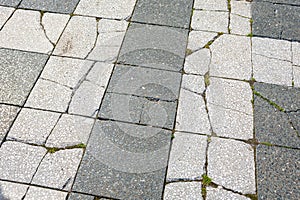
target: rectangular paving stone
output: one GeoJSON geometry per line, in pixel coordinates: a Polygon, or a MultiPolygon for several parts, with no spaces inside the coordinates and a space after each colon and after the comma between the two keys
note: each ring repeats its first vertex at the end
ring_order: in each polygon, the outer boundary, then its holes
{"type": "Polygon", "coordinates": [[[107,90],[108,92],[117,93],[130,94],[139,96],[150,97],[158,99],[167,100],[174,100],[178,99],[179,88],[181,80],[181,74],[179,73],[165,71],[146,68],[127,66],[120,65],[116,65],[107,90]]]}
{"type": "Polygon", "coordinates": [[[2,142],[6,135],[10,127],[18,113],[20,109],[20,108],[12,106],[5,105],[1,105],[0,103],[0,117],[1,115],[0,122],[0,143],[2,142]]]}
{"type": "Polygon", "coordinates": [[[80,0],[62,0],[64,1],[58,0],[23,0],[20,6],[18,7],[23,8],[47,11],[61,13],[66,13],[68,14],[73,12],[75,8],[79,1],[80,0]]]}
{"type": "Polygon", "coordinates": [[[11,15],[13,13],[15,9],[13,8],[8,7],[0,6],[0,30],[4,24],[11,15]]]}
{"type": "Polygon", "coordinates": [[[68,200],[94,200],[94,196],[87,195],[75,193],[71,193],[68,198],[68,200]]]}
{"type": "MultiPolygon", "coordinates": [[[[300,2],[297,0],[268,0],[268,2],[277,3],[287,4],[294,5],[300,5],[300,2]]],[[[263,0],[254,0],[257,2],[261,2],[265,0],[263,0]]]]}
{"type": "Polygon", "coordinates": [[[206,199],[209,200],[222,200],[226,199],[235,200],[250,200],[250,198],[248,198],[239,194],[231,192],[227,190],[221,189],[220,187],[216,188],[209,187],[207,188],[207,192],[206,199]]]}
{"type": "Polygon", "coordinates": [[[28,186],[26,185],[9,182],[4,181],[0,181],[0,199],[3,200],[18,199],[22,199],[26,193],[27,191],[28,186]]]}
{"type": "Polygon", "coordinates": [[[97,196],[102,196],[121,199],[161,199],[171,137],[171,131],[155,128],[128,124],[108,121],[97,121],[93,131],[82,162],[77,175],[73,189],[73,191],[91,194],[97,196]]]}
{"type": "Polygon", "coordinates": [[[134,123],[144,124],[172,129],[174,124],[176,109],[177,104],[176,101],[170,101],[172,102],[158,100],[151,98],[139,97],[130,95],[126,95],[110,93],[106,93],[103,100],[100,110],[99,115],[100,118],[117,120],[134,123]]]}
{"type": "Polygon", "coordinates": [[[33,200],[37,199],[42,200],[65,200],[67,196],[67,194],[69,193],[65,192],[54,190],[43,188],[32,186],[31,186],[28,191],[24,199],[25,200],[33,200]]]}
{"type": "Polygon", "coordinates": [[[143,66],[153,68],[176,71],[180,71],[182,69],[185,55],[187,39],[188,35],[188,30],[183,29],[179,29],[161,26],[148,25],[142,24],[131,23],[129,28],[125,36],[118,60],[119,63],[123,64],[127,64],[143,66]]]}
{"type": "Polygon", "coordinates": [[[179,183],[174,182],[176,183],[171,183],[166,185],[165,187],[164,196],[163,200],[177,200],[188,199],[192,200],[193,199],[202,200],[201,182],[177,182],[179,183]]]}
{"type": "Polygon", "coordinates": [[[0,0],[0,5],[11,6],[15,7],[22,1],[20,0],[0,0]]]}
{"type": "Polygon", "coordinates": [[[228,11],[227,0],[195,0],[194,3],[194,9],[209,10],[226,11],[228,11]]]}
{"type": "Polygon", "coordinates": [[[191,13],[192,15],[193,0],[151,0],[153,1],[145,0],[138,0],[132,17],[132,21],[139,22],[154,24],[165,25],[177,27],[189,28],[191,13]]]}
{"type": "Polygon", "coordinates": [[[0,103],[7,103],[19,105],[23,105],[32,88],[44,66],[48,58],[48,55],[39,54],[35,53],[23,52],[15,50],[1,49],[0,47],[0,69],[1,73],[0,78],[0,103]]]}
{"type": "Polygon", "coordinates": [[[263,145],[259,145],[257,148],[256,155],[257,163],[256,161],[257,171],[258,199],[300,199],[299,186],[299,182],[300,176],[299,172],[300,168],[300,153],[299,149],[290,149],[277,147],[273,146],[271,147],[263,145]]]}

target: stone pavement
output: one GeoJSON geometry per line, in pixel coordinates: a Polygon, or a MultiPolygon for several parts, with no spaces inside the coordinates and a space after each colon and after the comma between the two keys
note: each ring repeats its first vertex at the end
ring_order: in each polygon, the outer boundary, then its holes
{"type": "Polygon", "coordinates": [[[211,200],[300,199],[300,4],[298,0],[192,0],[0,0],[0,189],[0,200],[52,200],[144,199],[187,200],[198,199],[211,200]]]}

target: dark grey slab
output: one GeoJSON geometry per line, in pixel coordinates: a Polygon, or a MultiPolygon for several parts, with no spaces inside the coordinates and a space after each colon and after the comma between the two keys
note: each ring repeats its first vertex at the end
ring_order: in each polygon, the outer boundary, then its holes
{"type": "Polygon", "coordinates": [[[0,5],[11,6],[15,7],[16,6],[20,3],[21,0],[0,0],[0,5]]]}
{"type": "Polygon", "coordinates": [[[0,145],[3,141],[3,140],[7,134],[9,129],[11,125],[15,119],[17,115],[20,110],[20,108],[14,106],[2,105],[0,103],[0,145]]]}
{"type": "Polygon", "coordinates": [[[143,66],[160,69],[170,70],[175,71],[179,71],[182,69],[185,56],[186,45],[187,41],[188,34],[188,30],[159,26],[141,24],[131,23],[126,35],[121,49],[120,54],[118,61],[120,63],[143,66]]]}
{"type": "Polygon", "coordinates": [[[193,5],[193,0],[150,0],[152,1],[146,0],[138,0],[132,17],[132,21],[134,21],[155,24],[172,26],[176,27],[189,28],[193,5]]]}
{"type": "Polygon", "coordinates": [[[66,13],[68,14],[73,12],[79,0],[23,0],[20,6],[18,7],[23,8],[27,8],[39,10],[55,12],[60,13],[66,13]]]}
{"type": "Polygon", "coordinates": [[[176,111],[177,101],[168,102],[150,98],[140,97],[129,95],[118,94],[110,93],[106,93],[101,106],[99,114],[99,117],[105,119],[111,119],[140,124],[144,124],[161,127],[172,129],[174,124],[175,117],[176,111]]]}
{"type": "MultiPolygon", "coordinates": [[[[69,197],[68,196],[68,200],[94,200],[94,196],[87,195],[75,193],[71,193],[69,197]]],[[[99,200],[101,200],[100,198],[99,200]]]]}
{"type": "Polygon", "coordinates": [[[255,83],[254,86],[255,90],[261,94],[261,95],[270,100],[274,102],[281,107],[286,111],[295,111],[300,109],[300,88],[296,88],[283,86],[271,84],[261,83],[255,83]]]}
{"type": "Polygon", "coordinates": [[[281,4],[275,4],[271,2],[256,2],[251,3],[252,7],[253,29],[253,34],[256,36],[261,36],[273,38],[300,41],[300,7],[296,6],[281,4]]]}
{"type": "Polygon", "coordinates": [[[48,55],[35,53],[25,52],[14,50],[4,49],[0,49],[0,103],[7,103],[19,105],[23,105],[33,86],[42,70],[48,58],[48,55]]]}
{"type": "Polygon", "coordinates": [[[113,74],[108,87],[108,92],[118,93],[131,94],[140,96],[151,97],[164,100],[178,100],[179,89],[181,80],[181,74],[177,72],[172,72],[152,69],[146,68],[126,66],[117,65],[114,70],[113,74]]]}
{"type": "Polygon", "coordinates": [[[300,1],[298,0],[254,0],[254,2],[261,2],[265,1],[269,2],[282,4],[295,5],[300,5],[300,1]]]}
{"type": "Polygon", "coordinates": [[[171,132],[165,130],[149,127],[106,121],[97,121],[94,128],[76,179],[73,189],[74,191],[113,198],[124,199],[161,199],[164,182],[166,168],[171,137],[171,132]]]}
{"type": "Polygon", "coordinates": [[[293,126],[296,130],[298,134],[299,138],[300,136],[300,109],[298,112],[294,112],[288,113],[289,118],[293,126]]]}
{"type": "Polygon", "coordinates": [[[278,147],[270,147],[262,145],[258,145],[256,153],[257,165],[257,173],[258,195],[258,199],[262,200],[265,199],[283,199],[296,200],[300,199],[299,185],[300,179],[300,150],[282,148],[278,147]]]}

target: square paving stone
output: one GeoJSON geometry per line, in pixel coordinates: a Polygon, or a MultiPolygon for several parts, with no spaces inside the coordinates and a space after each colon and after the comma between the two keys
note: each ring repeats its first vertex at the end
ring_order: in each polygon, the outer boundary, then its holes
{"type": "Polygon", "coordinates": [[[148,23],[153,24],[165,25],[177,27],[189,28],[193,5],[193,0],[151,0],[153,1],[145,0],[138,0],[132,17],[132,21],[148,23]]]}
{"type": "Polygon", "coordinates": [[[0,103],[0,117],[1,115],[0,124],[0,143],[2,142],[8,131],[10,127],[18,113],[20,109],[20,108],[12,106],[5,105],[1,105],[0,103]]]}
{"type": "Polygon", "coordinates": [[[156,128],[106,121],[97,121],[93,131],[82,162],[74,184],[73,190],[77,192],[88,193],[97,196],[103,196],[121,199],[161,199],[167,163],[171,137],[171,131],[156,128]]]}
{"type": "Polygon", "coordinates": [[[0,5],[11,6],[15,7],[22,1],[20,0],[0,0],[0,5]]]}
{"type": "Polygon", "coordinates": [[[0,78],[0,103],[7,103],[19,105],[23,105],[32,88],[43,68],[47,60],[48,56],[42,54],[23,52],[15,50],[1,49],[0,47],[0,69],[1,73],[0,78]]]}
{"type": "Polygon", "coordinates": [[[37,0],[23,0],[20,6],[18,7],[22,8],[33,9],[47,11],[62,13],[72,13],[74,10],[79,1],[79,0],[37,0]]]}
{"type": "Polygon", "coordinates": [[[300,149],[290,149],[277,147],[273,146],[271,147],[263,145],[259,145],[256,152],[257,166],[257,173],[258,195],[258,199],[300,199],[299,187],[300,173],[299,175],[300,167],[300,149]]]}
{"type": "Polygon", "coordinates": [[[108,92],[117,93],[130,94],[139,96],[150,97],[165,100],[174,100],[178,99],[178,96],[181,79],[181,74],[179,73],[165,71],[146,68],[136,67],[117,65],[115,68],[112,76],[107,90],[108,92]]]}
{"type": "Polygon", "coordinates": [[[119,63],[136,65],[143,66],[160,69],[170,70],[175,71],[179,71],[182,69],[184,60],[188,35],[188,30],[183,29],[179,29],[168,27],[150,25],[131,23],[129,28],[125,36],[118,61],[119,63]]]}
{"type": "Polygon", "coordinates": [[[171,102],[158,100],[151,98],[140,97],[129,95],[116,94],[110,93],[106,93],[103,100],[100,110],[99,117],[105,119],[111,119],[140,124],[145,124],[159,127],[163,127],[172,129],[174,123],[176,111],[176,101],[171,102]]]}
{"type": "Polygon", "coordinates": [[[9,182],[4,181],[0,181],[0,199],[3,200],[18,199],[22,199],[22,197],[26,194],[28,186],[26,185],[9,182]]]}

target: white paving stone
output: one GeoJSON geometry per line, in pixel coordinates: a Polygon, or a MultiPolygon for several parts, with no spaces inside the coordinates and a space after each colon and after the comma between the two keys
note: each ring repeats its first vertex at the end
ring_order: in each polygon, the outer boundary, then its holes
{"type": "Polygon", "coordinates": [[[0,149],[0,179],[4,179],[13,181],[24,182],[29,183],[31,180],[41,160],[46,153],[46,149],[42,147],[33,146],[16,142],[12,142],[8,141],[3,144],[0,149]]]}
{"type": "Polygon", "coordinates": [[[18,116],[18,117],[14,123],[8,135],[8,139],[16,140],[41,145],[45,144],[47,138],[51,132],[51,131],[57,122],[59,118],[60,114],[46,111],[38,110],[23,108],[18,116]]]}
{"type": "Polygon", "coordinates": [[[253,54],[252,58],[253,64],[253,75],[256,80],[256,81],[274,84],[292,86],[293,70],[292,63],[286,61],[275,59],[270,58],[263,56],[253,54]]]}
{"type": "Polygon", "coordinates": [[[196,93],[201,94],[203,93],[205,89],[205,85],[204,78],[203,76],[191,75],[184,75],[183,74],[182,83],[181,87],[188,90],[196,93]]]}
{"type": "Polygon", "coordinates": [[[226,199],[231,200],[250,200],[250,199],[246,197],[229,191],[222,189],[222,187],[214,188],[209,187],[207,188],[207,192],[206,199],[209,200],[222,200],[226,199]]]}
{"type": "Polygon", "coordinates": [[[18,184],[9,182],[1,181],[0,182],[0,199],[3,200],[15,200],[22,199],[23,197],[26,193],[28,186],[26,185],[18,184]]]}
{"type": "Polygon", "coordinates": [[[60,189],[69,190],[73,184],[74,178],[76,174],[78,166],[82,157],[83,149],[68,149],[66,150],[61,150],[54,153],[48,153],[43,160],[38,169],[33,179],[32,183],[34,184],[60,189]]]}
{"type": "Polygon", "coordinates": [[[255,174],[254,151],[250,145],[243,142],[218,138],[212,138],[211,142],[208,149],[208,175],[212,180],[216,184],[220,185],[232,190],[246,194],[254,194],[256,190],[255,181],[255,174]]]}
{"type": "Polygon", "coordinates": [[[231,13],[234,14],[246,17],[251,18],[252,14],[251,16],[251,3],[249,1],[243,0],[232,0],[230,1],[231,5],[231,13]]]}
{"type": "Polygon", "coordinates": [[[85,58],[93,48],[95,44],[97,36],[97,22],[95,18],[87,17],[75,16],[71,18],[71,19],[61,37],[58,42],[54,51],[55,55],[75,57],[81,58],[85,58]]]}
{"type": "Polygon", "coordinates": [[[84,81],[76,91],[74,95],[70,104],[69,111],[69,113],[79,114],[81,115],[88,116],[92,116],[92,117],[96,116],[98,110],[103,96],[105,91],[105,88],[88,81],[84,81]]]}
{"type": "Polygon", "coordinates": [[[294,82],[294,86],[296,87],[300,87],[300,67],[294,66],[293,68],[294,82]]]}
{"type": "Polygon", "coordinates": [[[195,0],[194,7],[194,9],[212,10],[219,10],[226,11],[228,10],[227,1],[228,0],[195,0]]]}
{"type": "Polygon", "coordinates": [[[80,144],[84,144],[86,145],[93,125],[94,121],[93,119],[77,116],[64,114],[59,121],[53,130],[47,141],[46,146],[49,147],[53,147],[62,148],[76,145],[80,144]]]}
{"type": "Polygon", "coordinates": [[[231,32],[231,33],[241,35],[247,35],[251,33],[251,28],[250,19],[248,18],[242,17],[237,15],[231,14],[230,26],[231,32]]]}
{"type": "Polygon", "coordinates": [[[195,10],[193,14],[192,19],[191,27],[196,30],[201,30],[218,32],[222,32],[227,33],[228,31],[228,12],[221,12],[207,11],[203,11],[195,10]]]}
{"type": "Polygon", "coordinates": [[[300,66],[300,43],[298,42],[293,42],[292,45],[292,59],[293,57],[292,61],[294,65],[300,66]]]}
{"type": "Polygon", "coordinates": [[[47,38],[43,29],[40,23],[40,19],[41,15],[40,12],[34,11],[25,10],[17,9],[13,15],[0,32],[0,47],[10,48],[37,52],[44,53],[48,53],[53,50],[53,46],[47,38]]]}
{"type": "Polygon", "coordinates": [[[68,193],[66,192],[64,192],[53,190],[42,188],[31,186],[28,191],[24,199],[25,200],[61,200],[65,200],[67,196],[68,193]]]}
{"type": "Polygon", "coordinates": [[[56,43],[64,29],[70,17],[69,15],[60,14],[50,13],[45,13],[42,18],[42,25],[43,25],[47,36],[50,40],[52,43],[56,43]]]}
{"type": "Polygon", "coordinates": [[[203,98],[202,96],[186,90],[185,89],[181,89],[177,114],[176,125],[176,130],[179,131],[193,132],[195,133],[210,134],[210,125],[207,112],[205,107],[205,103],[203,98]]]}
{"type": "Polygon", "coordinates": [[[167,178],[193,178],[200,177],[205,172],[203,171],[206,159],[206,153],[207,137],[199,135],[194,134],[182,133],[175,133],[174,135],[175,137],[172,142],[172,147],[168,167],[167,178]]]}
{"type": "Polygon", "coordinates": [[[102,1],[96,0],[81,0],[75,11],[75,14],[87,15],[92,16],[108,18],[120,19],[124,19],[128,17],[132,14],[136,0],[113,0],[115,1],[107,0],[100,0],[102,1]]]}
{"type": "Polygon", "coordinates": [[[202,200],[201,187],[201,183],[199,182],[178,182],[176,183],[172,183],[168,184],[165,186],[164,197],[163,199],[166,200],[202,200]]]}
{"type": "Polygon", "coordinates": [[[215,37],[217,36],[217,33],[208,32],[200,31],[194,31],[194,30],[189,33],[188,43],[188,47],[187,48],[193,51],[197,50],[204,47],[205,45],[215,37]]]}
{"type": "Polygon", "coordinates": [[[251,104],[252,96],[252,91],[250,86],[249,83],[244,82],[240,81],[231,80],[216,78],[210,78],[210,84],[207,90],[207,95],[206,95],[208,103],[220,106],[222,106],[229,109],[235,110],[246,113],[247,114],[252,115],[253,111],[252,102],[251,104]]]}
{"type": "Polygon", "coordinates": [[[109,64],[100,62],[97,62],[93,67],[86,78],[89,81],[95,84],[106,88],[110,77],[114,66],[113,64],[109,64]]]}
{"type": "Polygon", "coordinates": [[[186,57],[184,67],[185,72],[188,73],[204,75],[209,71],[209,69],[211,58],[211,54],[209,49],[205,48],[197,51],[186,57]]]}
{"type": "Polygon", "coordinates": [[[83,60],[63,57],[51,56],[45,67],[41,76],[43,78],[48,79],[61,84],[67,86],[71,88],[75,88],[75,87],[83,77],[87,74],[88,70],[92,67],[93,63],[92,61],[83,60]]]}
{"type": "Polygon", "coordinates": [[[253,114],[247,114],[240,112],[228,109],[224,109],[226,108],[220,106],[216,106],[212,104],[208,104],[209,116],[211,121],[213,132],[220,136],[232,138],[242,139],[246,140],[254,138],[253,137],[253,114]]]}
{"type": "Polygon", "coordinates": [[[0,117],[1,115],[0,124],[0,142],[2,142],[2,141],[6,135],[11,125],[14,121],[15,118],[20,110],[20,108],[13,106],[11,106],[0,104],[0,117]]]}
{"type": "Polygon", "coordinates": [[[283,40],[280,40],[267,38],[253,37],[252,40],[252,50],[254,54],[257,54],[272,58],[284,60],[289,61],[291,61],[292,57],[291,44],[291,42],[283,40]]]}
{"type": "Polygon", "coordinates": [[[4,25],[7,20],[11,15],[14,11],[16,9],[7,7],[0,6],[0,29],[1,29],[3,25],[4,25]]]}
{"type": "Polygon", "coordinates": [[[244,79],[249,80],[251,76],[252,71],[251,60],[251,45],[250,38],[245,36],[241,36],[229,35],[225,34],[216,40],[210,47],[212,54],[212,58],[210,70],[210,75],[231,78],[240,79],[244,79]]]}
{"type": "Polygon", "coordinates": [[[71,89],[56,83],[45,80],[39,79],[33,90],[30,95],[25,105],[26,107],[30,107],[35,108],[44,109],[53,111],[64,112],[67,110],[68,104],[71,98],[72,91],[71,89]]]}

